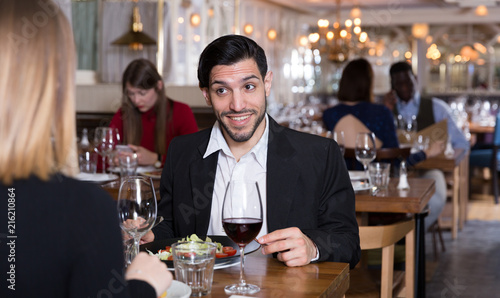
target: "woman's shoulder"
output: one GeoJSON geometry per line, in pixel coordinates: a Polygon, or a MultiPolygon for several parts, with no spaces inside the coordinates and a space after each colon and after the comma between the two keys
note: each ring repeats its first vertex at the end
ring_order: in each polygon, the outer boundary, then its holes
{"type": "Polygon", "coordinates": [[[173,105],[173,109],[176,110],[187,110],[191,111],[191,107],[188,104],[181,102],[170,99],[172,101],[173,105]]]}

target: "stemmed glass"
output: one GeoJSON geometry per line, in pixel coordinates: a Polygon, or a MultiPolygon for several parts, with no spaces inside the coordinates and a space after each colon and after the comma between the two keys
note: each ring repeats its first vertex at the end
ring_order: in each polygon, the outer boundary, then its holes
{"type": "Polygon", "coordinates": [[[139,176],[128,176],[122,180],[118,195],[117,207],[120,226],[126,232],[133,238],[134,243],[130,250],[126,250],[126,265],[128,266],[139,252],[139,244],[141,237],[147,233],[152,227],[156,219],[157,213],[157,204],[155,191],[152,179],[147,177],[139,176]]]}
{"type": "Polygon", "coordinates": [[[368,164],[374,160],[376,156],[375,136],[372,132],[368,133],[358,133],[356,137],[355,150],[355,154],[356,158],[359,162],[363,164],[364,169],[365,177],[368,177],[369,183],[371,186],[371,182],[369,178],[368,171],[368,164]]]}
{"type": "Polygon", "coordinates": [[[344,156],[345,150],[344,133],[343,131],[333,131],[332,136],[332,137],[337,143],[340,149],[342,156],[344,156]]]}
{"type": "Polygon", "coordinates": [[[102,156],[102,173],[106,173],[106,157],[110,155],[114,149],[115,149],[116,145],[120,143],[120,137],[117,129],[108,127],[96,127],[94,135],[94,143],[95,149],[98,154],[102,156]]]}
{"type": "Polygon", "coordinates": [[[240,276],[239,283],[232,284],[225,287],[226,294],[253,294],[259,292],[260,288],[257,285],[247,284],[244,279],[244,248],[249,243],[258,235],[262,226],[263,216],[261,197],[257,182],[235,181],[231,181],[228,185],[226,191],[222,211],[222,223],[225,231],[229,238],[239,246],[240,250],[240,276]]]}

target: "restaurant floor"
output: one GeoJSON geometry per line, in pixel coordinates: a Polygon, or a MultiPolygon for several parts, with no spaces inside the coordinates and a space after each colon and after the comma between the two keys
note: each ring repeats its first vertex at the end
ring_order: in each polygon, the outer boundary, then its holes
{"type": "Polygon", "coordinates": [[[483,179],[472,179],[471,184],[471,196],[469,201],[467,221],[455,240],[452,240],[450,231],[442,231],[446,252],[438,252],[438,257],[435,261],[432,238],[432,233],[427,233],[426,238],[427,275],[426,292],[428,297],[500,297],[500,204],[495,206],[491,190],[491,182],[483,179]]]}

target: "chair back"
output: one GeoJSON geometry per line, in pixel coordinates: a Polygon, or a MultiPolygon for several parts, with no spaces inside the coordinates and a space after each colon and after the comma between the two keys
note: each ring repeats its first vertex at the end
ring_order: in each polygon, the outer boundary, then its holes
{"type": "MultiPolygon", "coordinates": [[[[352,115],[348,114],[340,119],[335,126],[333,130],[338,132],[343,130],[344,134],[344,144],[346,148],[355,148],[356,137],[358,133],[363,132],[371,132],[359,119],[352,115]]],[[[375,137],[375,142],[376,148],[381,148],[383,144],[381,140],[375,137]]]]}
{"type": "MultiPolygon", "coordinates": [[[[393,282],[394,270],[394,252],[395,244],[405,236],[405,285],[404,289],[405,293],[405,297],[414,297],[415,287],[414,281],[415,259],[415,223],[413,219],[402,221],[389,225],[375,226],[359,226],[360,245],[362,250],[382,248],[382,261],[380,287],[380,297],[385,298],[389,298],[393,296],[393,290],[395,286],[393,282]]],[[[361,294],[357,288],[360,284],[355,279],[351,279],[350,288],[344,297],[350,297],[350,293],[361,294]]],[[[351,275],[352,277],[361,276],[362,279],[367,276],[354,271],[365,270],[356,266],[351,275]]]]}

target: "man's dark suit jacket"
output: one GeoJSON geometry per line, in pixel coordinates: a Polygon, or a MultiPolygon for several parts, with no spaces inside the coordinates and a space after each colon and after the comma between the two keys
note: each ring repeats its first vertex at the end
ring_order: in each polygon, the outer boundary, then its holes
{"type": "MultiPolygon", "coordinates": [[[[319,261],[348,262],[352,267],[357,264],[360,254],[358,227],[355,216],[355,198],[345,163],[337,145],[333,140],[295,131],[281,126],[270,117],[267,165],[267,212],[268,232],[289,227],[297,227],[317,245],[320,255],[319,261]]],[[[210,138],[211,128],[196,133],[177,137],[171,142],[162,174],[160,188],[161,200],[158,206],[158,215],[164,216],[164,221],[153,230],[156,240],[177,237],[185,237],[194,233],[201,237],[205,236],[208,230],[218,155],[218,151],[203,159],[210,138]]]]}

